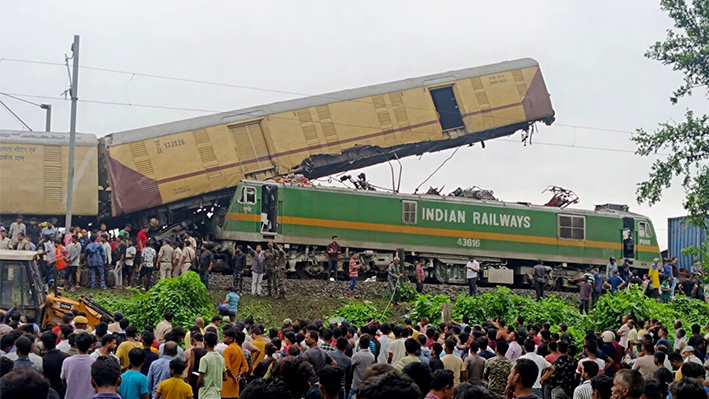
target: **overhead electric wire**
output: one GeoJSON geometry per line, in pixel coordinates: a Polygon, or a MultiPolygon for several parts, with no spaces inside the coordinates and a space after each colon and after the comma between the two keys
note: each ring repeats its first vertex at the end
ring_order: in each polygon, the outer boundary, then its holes
{"type": "Polygon", "coordinates": [[[460,148],[463,148],[460,146],[455,149],[456,150],[438,166],[424,181],[419,184],[414,191],[414,193],[418,193],[419,188],[424,184],[431,178],[432,178],[434,174],[438,172],[449,160],[453,158],[460,148]]]}
{"type": "Polygon", "coordinates": [[[4,95],[10,98],[36,106],[41,107],[41,104],[35,103],[9,94],[0,92],[0,95],[4,95]]]}
{"type": "MultiPolygon", "coordinates": [[[[128,106],[143,108],[161,109],[207,113],[218,113],[223,111],[201,109],[143,104],[137,104],[95,100],[79,99],[79,102],[91,103],[103,105],[128,106]]],[[[556,143],[550,143],[535,141],[534,145],[550,146],[568,148],[626,153],[635,154],[635,151],[631,150],[573,145],[556,143]]],[[[24,97],[46,99],[51,99],[63,101],[70,101],[66,99],[54,97],[25,94],[0,92],[3,95],[15,97],[24,97]]],[[[342,126],[364,128],[376,130],[381,128],[376,126],[369,126],[350,124],[335,123],[335,125],[342,126]]],[[[498,141],[516,143],[520,141],[501,138],[498,138],[490,141],[498,141]]],[[[298,121],[298,119],[292,118],[277,117],[272,115],[268,118],[280,119],[292,121],[298,121]]],[[[578,127],[574,125],[555,124],[555,126],[570,127],[578,127]]],[[[657,153],[658,156],[665,156],[670,155],[665,153],[657,153]]],[[[593,128],[593,130],[607,130],[600,128],[593,128]]]]}
{"type": "Polygon", "coordinates": [[[19,123],[24,126],[27,130],[32,131],[32,129],[15,113],[11,110],[9,106],[7,106],[1,99],[0,101],[0,105],[5,108],[8,113],[19,123]]]}
{"type": "MultiPolygon", "coordinates": [[[[107,68],[84,66],[78,67],[82,69],[144,77],[184,82],[242,89],[275,93],[293,95],[303,97],[316,97],[344,101],[358,102],[362,103],[371,104],[370,102],[356,99],[345,99],[338,97],[329,96],[326,94],[312,94],[267,88],[201,80],[166,76],[162,75],[120,70],[107,68]]],[[[581,126],[558,123],[555,125],[583,129],[628,134],[636,133],[632,131],[581,126]]],[[[9,58],[0,58],[0,62],[4,61],[44,65],[61,66],[63,67],[67,65],[62,63],[28,60],[9,58]]],[[[440,112],[431,108],[417,107],[402,105],[401,108],[431,112],[435,113],[440,112]]],[[[224,111],[203,111],[206,112],[226,112],[224,111]]],[[[496,118],[501,119],[498,115],[496,118]]]]}
{"type": "MultiPolygon", "coordinates": [[[[223,111],[190,108],[166,106],[146,104],[137,104],[106,101],[96,100],[80,99],[77,101],[81,102],[99,104],[121,106],[129,106],[145,108],[151,108],[173,110],[188,111],[206,113],[218,113],[223,111]]],[[[18,96],[23,97],[55,100],[64,101],[70,101],[70,99],[60,98],[48,96],[35,95],[0,92],[1,95],[9,96],[14,98],[18,96]]]]}

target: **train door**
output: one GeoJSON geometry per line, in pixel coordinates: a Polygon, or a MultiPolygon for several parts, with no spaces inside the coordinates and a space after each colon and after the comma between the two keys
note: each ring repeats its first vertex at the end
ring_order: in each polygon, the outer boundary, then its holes
{"type": "Polygon", "coordinates": [[[634,218],[627,218],[623,218],[622,243],[623,258],[635,259],[635,237],[634,218]]]}
{"type": "Polygon", "coordinates": [[[261,205],[261,233],[267,235],[274,235],[277,233],[278,193],[278,187],[265,184],[262,186],[261,205]]]}
{"type": "Polygon", "coordinates": [[[464,124],[463,120],[452,86],[445,87],[432,89],[430,91],[439,119],[443,131],[454,129],[463,128],[464,124]]]}

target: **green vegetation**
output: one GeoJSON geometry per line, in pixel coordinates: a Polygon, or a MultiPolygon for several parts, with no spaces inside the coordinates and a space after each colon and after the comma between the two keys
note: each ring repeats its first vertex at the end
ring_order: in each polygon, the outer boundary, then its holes
{"type": "Polygon", "coordinates": [[[215,309],[206,289],[195,272],[189,272],[177,278],[159,280],[156,285],[147,292],[143,293],[136,289],[117,291],[100,291],[99,295],[87,294],[108,310],[112,312],[120,311],[130,320],[131,324],[141,327],[147,324],[155,325],[163,319],[165,312],[172,311],[175,315],[175,325],[186,326],[192,325],[195,317],[200,316],[209,318],[215,309]]]}
{"type": "Polygon", "coordinates": [[[459,321],[463,315],[468,315],[471,323],[481,323],[488,319],[492,320],[501,318],[509,323],[513,323],[520,316],[524,317],[528,322],[547,322],[551,324],[557,324],[564,322],[570,325],[574,325],[581,322],[581,316],[576,306],[554,296],[545,299],[539,302],[529,298],[513,294],[507,287],[500,287],[492,292],[472,297],[463,294],[457,298],[453,308],[453,318],[459,321]]]}
{"type": "MultiPolygon", "coordinates": [[[[399,301],[403,303],[408,303],[416,300],[419,295],[416,290],[414,285],[405,281],[400,283],[401,285],[399,291],[399,301]]],[[[392,300],[391,293],[388,289],[385,292],[385,299],[388,301],[392,300]]]]}
{"type": "MultiPolygon", "coordinates": [[[[677,123],[673,121],[660,123],[659,128],[653,132],[647,132],[643,129],[638,129],[633,139],[638,145],[636,153],[642,156],[656,156],[661,152],[668,155],[659,156],[653,163],[648,180],[639,184],[637,192],[638,200],[652,205],[660,201],[663,192],[679,177],[686,194],[683,205],[688,214],[689,224],[709,230],[709,136],[709,114],[697,115],[691,110],[686,110],[685,121],[677,123]]],[[[666,11],[674,23],[674,28],[668,30],[666,39],[651,46],[645,56],[684,74],[684,83],[670,96],[670,103],[675,104],[683,97],[691,95],[693,91],[702,88],[706,90],[709,84],[709,68],[707,68],[707,43],[709,39],[709,0],[697,0],[690,2],[683,0],[661,0],[661,9],[666,11]]],[[[688,249],[685,253],[692,253],[698,258],[703,259],[705,272],[709,270],[709,239],[697,248],[688,249]]]]}
{"type": "Polygon", "coordinates": [[[413,320],[419,321],[426,316],[431,324],[436,325],[441,322],[442,312],[442,305],[450,303],[450,297],[443,295],[432,296],[427,294],[417,297],[415,301],[411,303],[412,308],[410,316],[413,320]]]}
{"type": "MultiPolygon", "coordinates": [[[[239,309],[239,319],[250,317],[269,328],[274,327],[279,328],[285,318],[323,319],[341,318],[358,327],[373,318],[381,322],[389,321],[401,324],[404,316],[409,316],[415,323],[427,316],[433,326],[441,322],[441,305],[453,303],[453,318],[459,322],[464,314],[469,317],[472,324],[479,324],[488,320],[504,319],[512,325],[519,316],[525,317],[526,323],[546,322],[555,327],[562,322],[567,324],[574,343],[579,343],[588,329],[598,331],[607,328],[619,328],[623,315],[629,315],[635,320],[646,320],[656,318],[661,321],[672,331],[672,322],[676,319],[682,320],[686,326],[696,323],[704,326],[709,320],[709,304],[678,295],[671,304],[662,304],[642,294],[639,290],[623,291],[602,296],[594,309],[587,315],[580,315],[576,301],[568,301],[553,295],[539,302],[524,296],[513,294],[509,288],[499,287],[491,292],[472,297],[461,293],[454,302],[446,295],[421,295],[402,305],[390,309],[388,298],[379,297],[371,301],[352,301],[342,298],[327,298],[295,295],[285,300],[263,297],[243,296],[239,309]]],[[[165,311],[173,311],[176,316],[176,324],[185,327],[191,325],[197,316],[210,317],[216,313],[216,305],[224,300],[227,291],[212,290],[208,293],[195,273],[189,273],[183,277],[159,281],[148,293],[141,293],[137,289],[118,291],[90,291],[86,293],[111,312],[121,311],[136,325],[155,324],[161,320],[165,311]]],[[[76,294],[65,293],[70,297],[76,294]]]]}
{"type": "Polygon", "coordinates": [[[371,303],[363,302],[358,302],[345,305],[337,309],[332,315],[332,317],[339,317],[347,321],[351,324],[356,326],[360,326],[371,319],[375,319],[379,321],[386,321],[389,315],[392,313],[389,307],[380,308],[371,303]]]}

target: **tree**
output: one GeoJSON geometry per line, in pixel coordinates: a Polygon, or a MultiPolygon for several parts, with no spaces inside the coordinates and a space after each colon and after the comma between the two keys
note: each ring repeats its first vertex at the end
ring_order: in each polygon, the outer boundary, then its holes
{"type": "MultiPolygon", "coordinates": [[[[685,112],[685,120],[681,122],[672,121],[660,123],[659,128],[651,133],[639,128],[632,140],[639,146],[635,154],[649,156],[661,152],[670,152],[665,159],[659,158],[653,163],[648,179],[638,184],[637,195],[638,202],[647,202],[650,206],[660,201],[663,191],[671,186],[675,177],[680,179],[686,195],[683,205],[688,214],[688,223],[709,231],[709,115],[697,116],[691,109],[685,112]]],[[[668,30],[666,40],[654,43],[645,54],[647,58],[659,61],[684,74],[684,83],[670,96],[670,102],[676,105],[681,97],[692,96],[693,90],[704,89],[706,97],[709,84],[709,0],[661,0],[661,8],[674,20],[674,27],[668,30]]],[[[695,248],[696,254],[702,252],[706,256],[709,251],[709,242],[705,242],[702,248],[695,248]]],[[[709,266],[709,260],[704,255],[705,268],[709,266]]]]}

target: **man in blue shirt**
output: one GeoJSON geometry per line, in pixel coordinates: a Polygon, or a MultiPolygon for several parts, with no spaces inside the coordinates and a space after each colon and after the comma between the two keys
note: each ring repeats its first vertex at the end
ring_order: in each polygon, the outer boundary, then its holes
{"type": "Polygon", "coordinates": [[[620,276],[626,283],[627,285],[629,282],[631,273],[630,272],[630,259],[626,258],[625,258],[623,263],[620,267],[620,276]]]}
{"type": "Polygon", "coordinates": [[[142,395],[146,395],[150,393],[148,379],[146,376],[141,373],[141,369],[146,357],[144,350],[140,348],[134,348],[129,353],[130,367],[122,376],[122,381],[119,387],[119,393],[122,399],[142,399],[142,395]]]}
{"type": "Polygon", "coordinates": [[[613,275],[604,285],[609,288],[611,293],[614,293],[625,286],[626,284],[624,280],[619,277],[619,272],[616,270],[613,275]]]}
{"type": "Polygon", "coordinates": [[[594,289],[592,295],[592,300],[593,306],[597,302],[602,292],[604,281],[604,277],[599,271],[597,267],[592,269],[593,279],[593,287],[594,289]]]}
{"type": "Polygon", "coordinates": [[[98,237],[96,240],[88,245],[85,250],[85,255],[88,266],[89,272],[90,288],[96,288],[96,277],[98,274],[101,289],[106,289],[105,280],[105,267],[104,269],[105,255],[103,247],[98,237]]]}
{"type": "Polygon", "coordinates": [[[238,310],[238,306],[240,301],[240,297],[237,293],[237,286],[232,286],[229,293],[226,295],[226,299],[223,303],[228,305],[227,311],[230,319],[233,324],[236,320],[238,310]]]}
{"type": "Polygon", "coordinates": [[[171,360],[177,356],[177,345],[174,341],[169,341],[164,344],[164,355],[160,358],[151,364],[148,373],[150,396],[152,399],[156,394],[159,383],[171,377],[169,365],[171,360]]]}
{"type": "Polygon", "coordinates": [[[668,334],[669,333],[667,327],[663,327],[658,330],[658,336],[659,338],[656,344],[656,348],[658,348],[663,345],[667,348],[668,352],[672,350],[672,346],[667,338],[668,334]]]}

